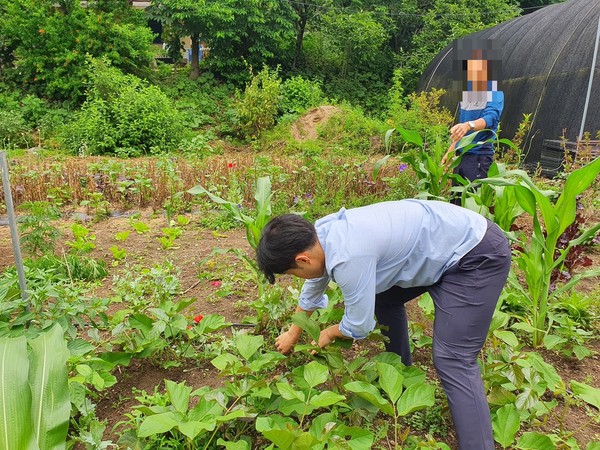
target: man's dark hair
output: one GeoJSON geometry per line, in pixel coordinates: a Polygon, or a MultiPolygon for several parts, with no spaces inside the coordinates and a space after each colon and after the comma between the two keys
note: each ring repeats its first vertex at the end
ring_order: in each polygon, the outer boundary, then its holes
{"type": "Polygon", "coordinates": [[[272,285],[275,281],[275,274],[279,274],[296,267],[295,257],[300,253],[307,250],[316,244],[318,238],[313,224],[296,214],[287,214],[271,219],[262,231],[261,238],[256,250],[258,266],[272,285]]]}

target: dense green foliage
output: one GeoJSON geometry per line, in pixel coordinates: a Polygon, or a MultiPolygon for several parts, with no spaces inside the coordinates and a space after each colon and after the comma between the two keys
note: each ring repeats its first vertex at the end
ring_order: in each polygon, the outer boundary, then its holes
{"type": "Polygon", "coordinates": [[[85,87],[87,58],[103,56],[125,71],[139,74],[146,71],[151,59],[149,45],[152,40],[152,34],[146,25],[143,13],[124,6],[122,2],[90,2],[85,9],[77,0],[65,0],[58,2],[47,0],[1,0],[0,5],[0,76],[3,82],[8,82],[24,92],[36,94],[47,99],[75,104],[83,99],[85,87]]]}
{"type": "Polygon", "coordinates": [[[116,154],[123,156],[138,156],[142,154],[154,154],[174,150],[181,140],[183,130],[182,123],[171,100],[156,86],[150,85],[133,75],[125,75],[120,71],[97,60],[91,67],[90,84],[87,93],[87,99],[73,122],[66,126],[63,131],[65,143],[70,150],[83,155],[116,154]]]}

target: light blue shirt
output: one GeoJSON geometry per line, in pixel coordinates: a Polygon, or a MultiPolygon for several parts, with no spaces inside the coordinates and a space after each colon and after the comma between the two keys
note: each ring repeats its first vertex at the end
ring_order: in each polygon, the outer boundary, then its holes
{"type": "Polygon", "coordinates": [[[304,282],[298,304],[303,310],[310,311],[327,306],[328,299],[324,292],[331,279],[337,283],[343,294],[345,309],[343,318],[339,326],[340,332],[348,337],[359,339],[366,337],[375,327],[374,311],[376,294],[386,291],[393,286],[410,287],[431,285],[436,283],[448,269],[480,242],[487,229],[487,221],[477,213],[445,202],[409,199],[405,200],[385,202],[347,210],[343,208],[338,212],[324,217],[315,223],[317,235],[325,254],[326,271],[322,277],[304,282]]]}

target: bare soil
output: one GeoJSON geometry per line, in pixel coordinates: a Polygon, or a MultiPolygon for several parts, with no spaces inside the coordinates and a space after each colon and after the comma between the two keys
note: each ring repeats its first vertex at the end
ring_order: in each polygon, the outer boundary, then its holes
{"type": "MultiPolygon", "coordinates": [[[[232,322],[240,322],[243,317],[252,313],[239,304],[240,297],[235,295],[223,297],[218,301],[214,300],[215,282],[223,280],[198,278],[207,259],[212,259],[227,274],[227,268],[239,263],[239,258],[229,254],[210,256],[214,249],[241,249],[252,257],[252,252],[246,240],[244,229],[236,229],[219,233],[199,227],[194,216],[190,215],[191,221],[177,240],[175,248],[164,250],[158,240],[162,228],[168,225],[165,216],[155,215],[150,210],[140,212],[140,220],[149,225],[151,231],[140,235],[133,230],[125,242],[115,241],[115,234],[131,228],[129,217],[111,218],[99,222],[87,221],[86,225],[96,236],[96,248],[92,256],[105,259],[109,264],[109,274],[94,294],[108,297],[112,295],[113,277],[137,265],[148,267],[168,259],[180,270],[181,289],[185,296],[197,299],[185,312],[191,317],[197,314],[220,314],[232,322]],[[126,249],[126,263],[110,266],[113,259],[109,248],[115,244],[126,249]]],[[[152,393],[157,385],[160,390],[164,389],[163,380],[184,381],[195,388],[203,386],[219,386],[224,382],[218,375],[218,371],[208,362],[186,362],[183,366],[166,369],[143,360],[134,360],[129,367],[123,368],[116,374],[118,381],[116,385],[102,394],[97,403],[97,416],[108,423],[106,438],[118,440],[119,428],[112,429],[137,402],[134,397],[137,389],[152,393]]],[[[562,421],[564,429],[572,431],[583,449],[591,440],[600,440],[600,425],[591,420],[597,412],[581,404],[570,405],[561,420],[564,405],[559,406],[542,428],[549,433],[558,431],[562,421]]],[[[553,365],[565,382],[579,380],[600,389],[600,340],[595,340],[589,346],[596,354],[581,361],[545,351],[541,352],[545,360],[553,365]]],[[[7,225],[0,225],[0,271],[14,264],[9,229],[7,225]]],[[[415,364],[426,369],[429,377],[435,377],[429,350],[417,349],[414,356],[415,364]]],[[[428,323],[426,333],[431,334],[431,323],[425,318],[415,301],[408,305],[410,319],[428,323]]],[[[356,352],[377,352],[379,347],[368,341],[360,341],[352,350],[356,352]]],[[[64,220],[56,223],[66,236],[70,236],[69,227],[73,220],[64,220]]],[[[598,280],[593,278],[582,285],[583,290],[588,292],[597,288],[598,280]]],[[[452,449],[457,448],[455,437],[449,424],[449,436],[444,440],[452,449]]],[[[600,252],[592,250],[591,255],[596,265],[600,264],[600,252]]],[[[251,289],[247,289],[244,294],[248,299],[256,293],[251,289]]]]}
{"type": "Polygon", "coordinates": [[[318,126],[326,123],[333,115],[337,115],[342,113],[341,109],[334,106],[327,105],[325,106],[320,106],[309,111],[303,115],[292,125],[291,130],[292,136],[299,141],[312,140],[318,138],[318,126]]]}

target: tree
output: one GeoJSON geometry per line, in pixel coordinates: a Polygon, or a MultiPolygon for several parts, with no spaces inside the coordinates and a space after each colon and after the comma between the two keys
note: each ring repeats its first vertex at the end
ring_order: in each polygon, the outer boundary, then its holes
{"type": "Polygon", "coordinates": [[[279,56],[287,52],[282,50],[289,46],[293,38],[293,12],[288,3],[281,0],[154,0],[148,11],[154,19],[177,30],[181,37],[190,36],[192,41],[192,54],[190,78],[195,79],[199,74],[198,46],[200,38],[209,44],[211,51],[210,66],[220,73],[230,78],[247,80],[248,76],[244,66],[244,61],[249,65],[259,67],[266,63],[276,63],[279,56]]]}
{"type": "Polygon", "coordinates": [[[495,25],[518,16],[520,12],[519,8],[510,0],[489,0],[483,3],[476,0],[435,0],[434,4],[423,16],[423,27],[415,33],[412,38],[411,48],[400,53],[399,58],[403,78],[406,84],[407,91],[413,91],[416,87],[418,79],[432,59],[447,45],[458,38],[495,25]]]}
{"type": "Polygon", "coordinates": [[[199,45],[201,36],[206,39],[213,24],[217,18],[223,21],[231,21],[233,17],[233,11],[221,2],[208,0],[153,0],[150,6],[147,10],[150,16],[169,28],[180,39],[187,36],[191,37],[191,44],[190,79],[197,79],[200,73],[199,66],[199,45]]]}
{"type": "Polygon", "coordinates": [[[129,7],[110,8],[115,3],[108,1],[101,2],[102,9],[95,9],[97,2],[91,2],[84,9],[77,0],[0,0],[0,78],[11,83],[19,89],[53,100],[76,104],[83,99],[87,73],[86,68],[89,57],[105,57],[115,65],[126,72],[140,74],[148,67],[152,57],[149,46],[152,41],[152,33],[147,27],[142,13],[129,7]]]}

